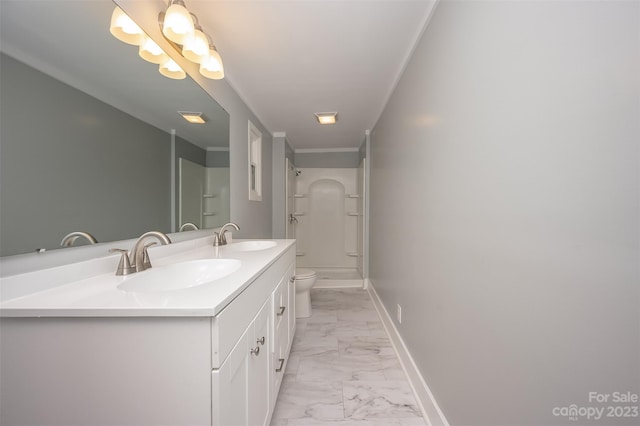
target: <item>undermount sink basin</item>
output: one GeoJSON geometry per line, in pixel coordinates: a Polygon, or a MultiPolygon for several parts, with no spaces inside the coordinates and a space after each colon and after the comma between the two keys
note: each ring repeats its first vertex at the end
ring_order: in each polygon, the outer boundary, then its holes
{"type": "Polygon", "coordinates": [[[155,292],[177,290],[189,288],[210,283],[225,277],[240,269],[241,261],[236,259],[206,259],[199,260],[187,261],[160,267],[137,273],[118,286],[119,289],[129,292],[155,292]]]}
{"type": "Polygon", "coordinates": [[[245,241],[233,243],[229,244],[229,247],[235,250],[240,251],[257,251],[272,248],[276,246],[276,242],[272,241],[264,240],[256,240],[254,241],[245,241]]]}

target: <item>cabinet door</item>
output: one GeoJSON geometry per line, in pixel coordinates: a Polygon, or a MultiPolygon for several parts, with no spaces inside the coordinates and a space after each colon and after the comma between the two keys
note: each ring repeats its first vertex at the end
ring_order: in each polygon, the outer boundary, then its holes
{"type": "Polygon", "coordinates": [[[267,426],[269,421],[271,412],[271,354],[270,348],[272,336],[270,328],[271,318],[271,303],[267,300],[254,320],[252,329],[253,333],[253,339],[248,343],[253,346],[250,350],[248,370],[248,389],[249,425],[254,426],[262,425],[267,426]]]}
{"type": "Polygon", "coordinates": [[[250,424],[248,414],[248,396],[250,352],[253,336],[253,330],[251,325],[242,336],[223,364],[220,369],[212,371],[212,421],[213,425],[245,426],[250,424]]]}

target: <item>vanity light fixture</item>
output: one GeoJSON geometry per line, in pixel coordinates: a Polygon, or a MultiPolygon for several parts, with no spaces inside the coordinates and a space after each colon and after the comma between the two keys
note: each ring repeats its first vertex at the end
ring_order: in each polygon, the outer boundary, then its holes
{"type": "Polygon", "coordinates": [[[211,39],[204,31],[199,23],[197,16],[187,10],[183,0],[169,0],[169,6],[165,12],[159,14],[159,23],[164,36],[182,55],[185,58],[192,62],[200,65],[199,70],[204,77],[212,79],[220,79],[224,78],[224,69],[222,59],[211,39]]]}
{"type": "Polygon", "coordinates": [[[178,111],[179,114],[186,120],[190,123],[195,124],[202,124],[206,123],[206,120],[204,116],[201,112],[196,112],[178,111]]]}
{"type": "Polygon", "coordinates": [[[315,115],[317,119],[320,124],[335,124],[337,120],[337,112],[327,112],[323,113],[315,113],[315,115]]]}
{"type": "Polygon", "coordinates": [[[169,40],[177,44],[184,45],[187,37],[194,34],[195,28],[191,14],[187,9],[183,0],[170,0],[169,5],[164,15],[164,18],[161,26],[163,35],[169,40]]]}
{"type": "Polygon", "coordinates": [[[221,58],[216,48],[213,44],[209,44],[209,54],[207,58],[200,64],[200,73],[205,77],[212,79],[220,79],[224,78],[224,70],[221,58]]]}
{"type": "MultiPolygon", "coordinates": [[[[163,35],[176,50],[181,53],[184,58],[199,65],[199,71],[204,77],[212,79],[224,79],[224,69],[221,57],[210,38],[201,27],[196,16],[188,11],[183,0],[169,0],[169,5],[166,11],[160,13],[159,22],[163,35]]],[[[186,79],[186,73],[175,60],[171,59],[167,53],[156,43],[142,31],[142,29],[117,5],[112,15],[110,31],[116,38],[126,43],[139,46],[139,56],[149,62],[159,65],[159,72],[166,77],[173,79],[186,79]]]]}
{"type": "Polygon", "coordinates": [[[201,26],[198,24],[192,34],[188,34],[185,38],[182,50],[182,55],[187,59],[195,63],[200,64],[209,56],[209,41],[206,34],[202,30],[201,26]]]}

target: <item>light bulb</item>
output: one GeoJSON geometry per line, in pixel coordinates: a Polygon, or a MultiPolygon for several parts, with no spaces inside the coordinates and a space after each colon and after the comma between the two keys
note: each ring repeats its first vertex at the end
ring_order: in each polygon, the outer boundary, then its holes
{"type": "Polygon", "coordinates": [[[193,20],[189,12],[186,8],[181,0],[177,0],[169,6],[165,14],[162,31],[165,36],[170,40],[178,44],[183,45],[187,35],[192,34],[195,32],[193,20]]]}
{"type": "Polygon", "coordinates": [[[207,37],[200,29],[196,29],[193,34],[188,34],[185,38],[182,53],[184,57],[191,61],[199,64],[206,59],[209,53],[209,43],[207,37]]]}
{"type": "Polygon", "coordinates": [[[139,49],[139,56],[145,60],[152,63],[157,64],[161,64],[169,59],[167,55],[152,39],[145,35],[141,36],[142,42],[139,49]]]}
{"type": "Polygon", "coordinates": [[[143,33],[141,29],[120,7],[116,7],[112,14],[110,29],[111,34],[119,40],[125,43],[133,45],[139,45],[141,41],[140,38],[143,33]]]}
{"type": "Polygon", "coordinates": [[[173,79],[182,79],[186,78],[186,74],[184,70],[173,60],[169,58],[165,62],[161,64],[159,68],[159,72],[166,77],[173,79]]]}
{"type": "Polygon", "coordinates": [[[205,77],[212,79],[220,79],[224,78],[224,69],[221,57],[215,48],[211,46],[208,57],[201,63],[200,68],[200,73],[205,77]]]}

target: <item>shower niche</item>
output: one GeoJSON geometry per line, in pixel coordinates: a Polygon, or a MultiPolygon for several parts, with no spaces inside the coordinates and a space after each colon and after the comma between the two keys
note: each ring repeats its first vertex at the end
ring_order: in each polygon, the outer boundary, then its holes
{"type": "Polygon", "coordinates": [[[362,197],[359,193],[358,176],[358,168],[304,168],[296,178],[295,208],[297,249],[297,266],[314,269],[318,275],[317,287],[329,287],[362,286],[362,275],[359,269],[359,261],[362,257],[361,246],[358,242],[362,213],[362,197]]]}

